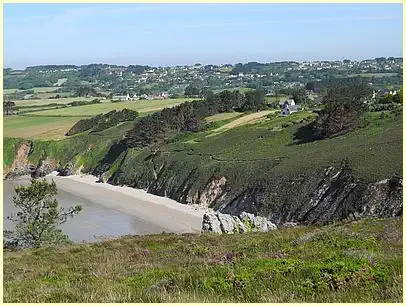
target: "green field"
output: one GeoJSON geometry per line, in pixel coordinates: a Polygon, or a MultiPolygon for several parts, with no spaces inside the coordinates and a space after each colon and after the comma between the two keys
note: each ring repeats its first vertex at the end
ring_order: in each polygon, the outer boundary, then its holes
{"type": "Polygon", "coordinates": [[[23,90],[16,89],[12,88],[14,89],[3,89],[3,93],[7,95],[8,94],[13,94],[17,92],[21,91],[23,90]]]}
{"type": "MultiPolygon", "coordinates": [[[[190,101],[190,99],[182,98],[177,99],[156,100],[148,101],[150,100],[127,101],[120,102],[116,103],[112,103],[109,101],[103,102],[99,104],[95,104],[76,107],[72,107],[60,109],[50,110],[35,112],[35,116],[61,116],[65,117],[76,116],[82,116],[87,117],[94,116],[101,113],[106,113],[112,110],[121,110],[125,108],[138,111],[139,112],[148,112],[157,111],[162,109],[166,107],[172,107],[176,105],[180,104],[186,101],[190,101]]],[[[56,104],[58,99],[52,99],[56,104]]]]}
{"type": "MultiPolygon", "coordinates": [[[[39,93],[35,94],[35,96],[41,99],[47,99],[54,96],[58,95],[62,97],[69,97],[73,94],[70,92],[64,92],[60,93],[39,93]]],[[[51,99],[49,100],[53,100],[55,99],[51,99]]]]}
{"type": "MultiPolygon", "coordinates": [[[[15,102],[16,106],[34,106],[32,105],[39,106],[54,103],[63,104],[67,104],[74,101],[91,101],[95,99],[95,98],[75,97],[70,97],[66,98],[52,99],[44,98],[40,99],[20,100],[16,100],[12,102],[15,102]]],[[[51,96],[55,96],[57,94],[51,94],[51,96]]]]}
{"type": "Polygon", "coordinates": [[[207,117],[205,119],[206,122],[216,122],[225,120],[229,119],[234,118],[242,114],[243,113],[235,112],[230,112],[226,113],[221,113],[207,117]]]}
{"type": "Polygon", "coordinates": [[[402,219],[378,219],[361,221],[348,224],[341,223],[320,227],[315,226],[281,229],[267,233],[252,233],[228,235],[204,234],[130,236],[106,242],[10,252],[4,252],[3,298],[5,303],[84,302],[90,303],[105,302],[235,302],[255,303],[300,302],[385,302],[402,303],[403,290],[402,219]]]}
{"type": "Polygon", "coordinates": [[[5,117],[3,123],[3,132],[4,137],[10,137],[30,139],[56,140],[64,138],[64,134],[78,121],[85,118],[83,117],[33,117],[14,115],[16,116],[5,117]]]}
{"type": "Polygon", "coordinates": [[[33,89],[35,94],[36,93],[42,93],[51,92],[56,90],[60,88],[58,87],[34,87],[33,89]]]}
{"type": "Polygon", "coordinates": [[[280,96],[276,97],[270,96],[266,96],[265,98],[265,102],[268,104],[274,103],[278,103],[284,101],[289,97],[287,96],[280,96]]]}
{"type": "Polygon", "coordinates": [[[65,138],[65,134],[77,121],[102,113],[106,113],[112,110],[121,110],[125,108],[139,111],[141,116],[147,115],[166,107],[172,107],[188,100],[183,98],[162,100],[154,100],[150,101],[146,100],[112,103],[108,100],[100,104],[96,104],[64,108],[39,111],[42,105],[53,103],[65,104],[73,101],[84,100],[88,101],[94,98],[69,98],[67,99],[43,99],[31,104],[23,104],[26,105],[37,105],[40,107],[31,109],[29,111],[36,110],[35,112],[5,117],[3,123],[3,131],[5,137],[29,138],[30,139],[56,140],[65,138]]]}

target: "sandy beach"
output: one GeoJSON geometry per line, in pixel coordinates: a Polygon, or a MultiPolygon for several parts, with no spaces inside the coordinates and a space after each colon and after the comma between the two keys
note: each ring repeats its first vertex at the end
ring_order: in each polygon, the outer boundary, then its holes
{"type": "Polygon", "coordinates": [[[56,182],[58,189],[75,194],[83,198],[90,200],[110,209],[119,211],[156,225],[164,229],[169,232],[182,233],[187,233],[200,232],[203,213],[207,210],[182,204],[170,199],[150,194],[145,191],[124,186],[115,186],[105,183],[95,183],[99,178],[89,175],[75,175],[64,177],[57,176],[55,172],[46,177],[48,181],[52,179],[56,182]]]}

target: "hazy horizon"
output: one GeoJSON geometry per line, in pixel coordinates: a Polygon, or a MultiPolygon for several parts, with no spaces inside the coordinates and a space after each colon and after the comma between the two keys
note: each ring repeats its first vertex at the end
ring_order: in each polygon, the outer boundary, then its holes
{"type": "Polygon", "coordinates": [[[169,66],[201,64],[231,64],[251,62],[306,61],[341,60],[345,59],[356,60],[372,59],[378,57],[402,57],[402,4],[189,4],[4,4],[4,68],[23,69],[29,66],[48,65],[84,65],[94,63],[126,66],[130,65],[169,66]]]}

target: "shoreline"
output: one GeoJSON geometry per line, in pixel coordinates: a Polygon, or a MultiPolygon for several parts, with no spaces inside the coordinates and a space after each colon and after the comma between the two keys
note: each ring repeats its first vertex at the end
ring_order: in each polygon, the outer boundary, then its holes
{"type": "Polygon", "coordinates": [[[136,217],[146,221],[160,226],[166,229],[170,232],[181,233],[199,233],[201,230],[202,218],[204,213],[211,209],[198,207],[198,205],[188,205],[180,203],[168,198],[154,195],[143,190],[125,186],[117,186],[106,183],[95,183],[99,179],[94,176],[86,174],[66,176],[57,176],[57,172],[55,171],[45,177],[48,180],[53,179],[57,185],[58,189],[70,192],[82,197],[93,201],[107,208],[117,210],[136,217]]]}

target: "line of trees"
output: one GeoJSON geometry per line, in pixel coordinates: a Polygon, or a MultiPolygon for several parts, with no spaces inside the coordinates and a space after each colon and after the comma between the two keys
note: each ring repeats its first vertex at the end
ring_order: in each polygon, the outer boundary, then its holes
{"type": "Polygon", "coordinates": [[[266,107],[264,99],[264,92],[260,89],[243,94],[237,91],[223,91],[217,94],[209,93],[207,97],[202,101],[195,101],[184,103],[172,108],[166,108],[161,111],[140,119],[133,128],[126,133],[126,144],[130,147],[144,147],[150,145],[162,143],[178,133],[185,132],[199,132],[204,126],[203,118],[219,113],[234,111],[257,111],[266,107]]]}
{"type": "Polygon", "coordinates": [[[138,112],[128,109],[124,109],[120,111],[113,110],[105,114],[99,114],[88,119],[83,119],[74,124],[70,130],[66,134],[66,136],[70,136],[90,130],[90,132],[99,132],[116,125],[121,122],[130,121],[135,120],[138,115],[138,112]]]}

